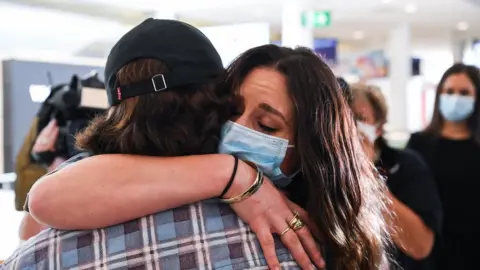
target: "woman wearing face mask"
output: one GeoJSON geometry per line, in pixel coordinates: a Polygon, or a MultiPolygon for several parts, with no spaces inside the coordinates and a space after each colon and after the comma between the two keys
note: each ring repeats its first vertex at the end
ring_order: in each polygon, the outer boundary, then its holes
{"type": "Polygon", "coordinates": [[[361,84],[352,84],[351,88],[353,99],[353,110],[357,118],[358,127],[364,135],[364,146],[371,159],[385,178],[389,190],[388,194],[392,203],[390,207],[392,217],[389,224],[393,240],[396,247],[395,254],[396,263],[405,270],[419,269],[429,269],[433,270],[427,261],[419,261],[426,258],[430,253],[434,244],[434,235],[439,232],[442,219],[441,206],[432,175],[422,158],[412,151],[395,149],[387,145],[383,135],[383,128],[387,120],[388,109],[385,98],[377,87],[361,84]]]}
{"type": "MultiPolygon", "coordinates": [[[[238,110],[222,131],[218,155],[165,158],[122,155],[102,155],[84,159],[40,180],[31,191],[29,204],[32,215],[42,222],[54,227],[68,229],[80,229],[107,226],[188,203],[219,196],[231,176],[232,159],[229,153],[257,164],[276,186],[283,189],[295,201],[307,210],[312,230],[326,249],[327,269],[377,269],[386,263],[385,244],[387,240],[383,219],[383,185],[376,180],[370,163],[361,149],[350,110],[330,69],[310,50],[299,48],[294,50],[271,45],[250,49],[233,62],[227,70],[225,87],[237,90],[238,110]]],[[[278,199],[278,195],[264,184],[257,193],[243,201],[230,205],[257,235],[270,266],[274,269],[275,252],[272,234],[278,234],[287,247],[303,244],[308,251],[309,231],[289,229],[287,222],[292,219],[292,204],[285,200],[290,207],[278,199]]],[[[290,251],[297,254],[304,252],[300,247],[290,251]]],[[[237,178],[242,177],[242,172],[238,171],[237,178]]]]}
{"type": "Polygon", "coordinates": [[[480,212],[478,208],[478,196],[480,173],[480,104],[479,100],[480,90],[480,72],[476,67],[459,64],[455,64],[446,71],[438,84],[433,115],[430,125],[423,131],[412,135],[409,142],[408,147],[417,151],[423,156],[431,168],[438,188],[443,207],[444,217],[443,230],[436,254],[437,262],[436,269],[478,269],[478,250],[477,246],[480,241],[478,232],[480,212]]]}

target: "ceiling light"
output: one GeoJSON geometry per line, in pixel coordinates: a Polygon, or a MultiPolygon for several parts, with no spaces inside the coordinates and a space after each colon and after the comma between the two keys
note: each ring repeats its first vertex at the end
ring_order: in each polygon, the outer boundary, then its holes
{"type": "Polygon", "coordinates": [[[414,4],[410,3],[410,4],[405,5],[405,12],[408,13],[415,13],[417,10],[417,6],[414,4]]]}
{"type": "Polygon", "coordinates": [[[456,28],[458,29],[456,30],[463,31],[467,31],[469,28],[469,24],[467,22],[463,21],[459,22],[458,21],[456,28]]]}
{"type": "Polygon", "coordinates": [[[353,34],[353,38],[357,40],[363,39],[364,37],[364,32],[362,31],[355,31],[353,34]]]}

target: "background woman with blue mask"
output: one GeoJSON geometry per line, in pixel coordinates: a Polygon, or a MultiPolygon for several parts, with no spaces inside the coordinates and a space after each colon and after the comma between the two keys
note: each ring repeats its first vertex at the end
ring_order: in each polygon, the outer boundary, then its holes
{"type": "Polygon", "coordinates": [[[435,250],[436,264],[436,269],[459,269],[478,269],[478,247],[480,240],[480,234],[478,233],[480,213],[478,209],[478,191],[480,187],[480,81],[480,71],[475,67],[462,64],[455,64],[446,71],[438,84],[432,121],[424,131],[412,134],[407,147],[418,151],[426,160],[433,172],[443,206],[444,216],[443,230],[441,236],[437,241],[435,250]]]}

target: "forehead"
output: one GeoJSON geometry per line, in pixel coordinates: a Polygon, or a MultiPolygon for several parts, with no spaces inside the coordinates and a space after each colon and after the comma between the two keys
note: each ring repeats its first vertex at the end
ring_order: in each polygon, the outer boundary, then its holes
{"type": "Polygon", "coordinates": [[[361,96],[357,98],[356,98],[353,103],[353,109],[355,114],[364,118],[369,119],[374,119],[374,112],[372,107],[370,103],[367,98],[361,96]]]}
{"type": "Polygon", "coordinates": [[[270,68],[256,68],[247,75],[240,87],[240,94],[243,98],[246,106],[257,106],[262,103],[267,104],[279,111],[288,119],[289,119],[292,113],[292,103],[286,83],[286,79],[282,73],[270,68]]]}
{"type": "Polygon", "coordinates": [[[242,83],[241,90],[250,90],[244,88],[250,88],[254,87],[260,90],[271,90],[278,89],[280,95],[281,94],[287,91],[286,84],[286,80],[283,74],[271,68],[264,67],[256,68],[249,72],[242,83]]]}
{"type": "Polygon", "coordinates": [[[443,88],[451,88],[458,89],[456,88],[470,89],[474,89],[474,85],[472,83],[470,79],[467,75],[463,73],[458,73],[460,74],[453,74],[447,77],[447,78],[444,83],[443,88]]]}

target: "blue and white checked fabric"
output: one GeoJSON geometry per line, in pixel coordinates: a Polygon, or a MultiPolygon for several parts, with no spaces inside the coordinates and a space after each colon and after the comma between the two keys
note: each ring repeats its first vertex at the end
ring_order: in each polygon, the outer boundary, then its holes
{"type": "MultiPolygon", "coordinates": [[[[224,270],[245,269],[268,269],[265,259],[255,235],[235,214],[227,205],[214,202],[202,202],[159,213],[103,229],[80,231],[64,231],[52,229],[47,229],[25,243],[2,265],[8,269],[36,270],[51,269],[164,269],[169,270],[182,269],[220,269],[224,270]]],[[[276,250],[283,269],[300,269],[294,261],[287,249],[276,239],[276,250]]]]}
{"type": "MultiPolygon", "coordinates": [[[[47,229],[24,243],[7,259],[2,267],[9,270],[92,269],[157,269],[161,270],[214,269],[228,270],[247,269],[269,269],[256,236],[245,223],[240,220],[229,206],[217,201],[210,200],[158,213],[107,228],[83,231],[64,231],[53,229],[47,229]]],[[[283,269],[300,269],[288,251],[277,238],[275,238],[276,252],[283,269]]],[[[69,163],[77,161],[82,158],[74,157],[69,163]]]]}

